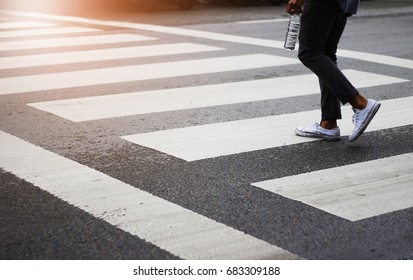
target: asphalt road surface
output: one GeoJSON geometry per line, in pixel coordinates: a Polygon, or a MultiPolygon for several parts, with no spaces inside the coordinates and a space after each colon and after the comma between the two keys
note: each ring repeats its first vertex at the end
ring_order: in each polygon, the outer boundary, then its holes
{"type": "Polygon", "coordinates": [[[284,8],[259,2],[241,8],[231,4],[197,5],[190,11],[181,11],[174,6],[166,5],[151,13],[143,13],[126,7],[88,9],[42,10],[31,13],[26,7],[0,10],[0,259],[360,259],[413,259],[413,51],[411,45],[413,34],[413,3],[405,1],[363,1],[359,14],[350,18],[339,47],[339,66],[362,93],[381,102],[382,107],[366,132],[354,143],[348,142],[352,112],[348,105],[343,107],[342,140],[334,142],[318,141],[294,136],[294,127],[320,120],[318,80],[296,59],[296,52],[282,49],[287,23],[284,8]]]}

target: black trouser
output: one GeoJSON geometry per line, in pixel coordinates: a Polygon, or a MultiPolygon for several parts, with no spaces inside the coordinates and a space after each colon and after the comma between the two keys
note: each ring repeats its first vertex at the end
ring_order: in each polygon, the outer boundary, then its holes
{"type": "Polygon", "coordinates": [[[335,0],[306,0],[304,10],[301,20],[299,39],[299,48],[298,57],[302,63],[318,76],[320,84],[321,94],[321,120],[328,120],[341,119],[341,107],[340,102],[343,104],[347,103],[352,96],[359,91],[350,83],[337,66],[337,60],[336,53],[338,44],[345,27],[347,20],[347,15],[343,14],[338,4],[335,0]]]}

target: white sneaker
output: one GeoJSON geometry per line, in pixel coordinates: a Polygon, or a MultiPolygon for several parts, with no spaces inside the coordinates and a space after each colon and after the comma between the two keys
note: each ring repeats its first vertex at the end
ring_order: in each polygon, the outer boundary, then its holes
{"type": "Polygon", "coordinates": [[[297,127],[295,131],[295,133],[299,136],[315,138],[318,138],[328,140],[340,140],[340,130],[338,127],[330,130],[322,127],[317,122],[313,122],[315,123],[311,125],[306,127],[297,127]]]}
{"type": "Polygon", "coordinates": [[[349,141],[351,142],[355,140],[362,134],[369,124],[377,112],[381,105],[380,103],[372,99],[368,99],[368,102],[366,108],[361,110],[353,108],[354,113],[353,118],[353,123],[355,126],[352,132],[349,137],[349,141]]]}

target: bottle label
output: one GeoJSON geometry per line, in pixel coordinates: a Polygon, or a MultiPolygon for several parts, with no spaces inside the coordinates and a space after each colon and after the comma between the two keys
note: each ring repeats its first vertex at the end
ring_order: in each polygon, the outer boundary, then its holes
{"type": "Polygon", "coordinates": [[[293,14],[295,15],[290,15],[289,21],[288,23],[287,32],[285,37],[284,48],[288,50],[294,50],[298,38],[299,30],[300,25],[301,15],[293,14]]]}

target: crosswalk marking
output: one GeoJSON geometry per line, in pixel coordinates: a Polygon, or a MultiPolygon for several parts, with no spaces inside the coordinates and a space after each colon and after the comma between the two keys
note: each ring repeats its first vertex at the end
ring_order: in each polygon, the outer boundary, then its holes
{"type": "Polygon", "coordinates": [[[54,38],[46,39],[24,40],[12,41],[0,42],[0,51],[6,51],[23,50],[41,48],[68,47],[75,46],[84,46],[91,45],[96,46],[104,44],[127,43],[146,41],[152,40],[156,40],[156,38],[145,36],[133,34],[106,34],[104,35],[93,35],[72,37],[54,38]]]}
{"type": "MultiPolygon", "coordinates": [[[[285,250],[150,194],[83,165],[65,158],[0,131],[0,167],[92,215],[180,257],[188,259],[295,259],[299,257],[285,250]]],[[[348,220],[354,221],[412,207],[413,193],[411,188],[413,153],[384,159],[255,183],[252,185],[304,203],[348,220]],[[330,178],[330,172],[339,175],[330,178]]],[[[308,95],[320,91],[315,75],[297,76],[223,84],[62,100],[34,103],[28,105],[77,122],[131,115],[206,107],[308,95]],[[296,86],[296,79],[304,86],[296,86]]],[[[124,136],[125,140],[157,150],[188,161],[198,160],[306,142],[315,140],[294,136],[294,126],[304,124],[320,115],[319,110],[298,113],[124,136]]],[[[0,95],[132,81],[277,66],[299,63],[297,59],[284,58],[267,55],[246,55],[241,56],[128,66],[5,78],[0,79],[0,95]]],[[[170,54],[211,51],[223,49],[203,45],[182,43],[161,45],[108,48],[100,50],[78,51],[9,57],[0,57],[0,69],[8,69],[170,54]]],[[[91,36],[65,38],[0,42],[0,50],[13,50],[106,44],[152,40],[157,38],[128,34],[100,35],[91,36]],[[115,37],[127,39],[118,41],[115,37]]],[[[383,106],[368,131],[412,124],[413,96],[382,102],[383,106]]],[[[162,30],[175,34],[278,48],[282,48],[283,42],[278,41],[174,28],[138,25],[147,31],[162,30]]],[[[358,88],[405,82],[409,80],[347,69],[346,74],[358,88]]],[[[412,60],[352,51],[339,51],[339,56],[413,69],[412,60]]],[[[351,112],[347,106],[342,114],[346,123],[340,124],[344,136],[353,128],[350,121],[351,112]]],[[[0,38],[17,36],[34,35],[31,30],[0,32],[0,38]]]]}
{"type": "Polygon", "coordinates": [[[113,48],[94,50],[67,52],[42,54],[36,55],[18,56],[0,57],[0,69],[4,69],[28,67],[43,66],[82,62],[86,62],[101,61],[119,59],[134,58],[155,56],[190,53],[215,51],[224,49],[215,47],[197,44],[187,43],[178,43],[174,44],[166,44],[146,46],[137,46],[131,47],[113,48]]]}
{"type": "Polygon", "coordinates": [[[245,55],[214,58],[183,61],[128,66],[58,73],[24,76],[6,78],[0,79],[0,95],[66,88],[92,85],[124,82],[183,76],[212,73],[278,66],[298,63],[296,59],[287,58],[276,56],[260,54],[254,54],[252,55],[245,55]],[[39,83],[39,81],[48,81],[44,82],[39,83]]]}
{"type": "Polygon", "coordinates": [[[236,23],[243,24],[249,24],[266,23],[283,22],[288,22],[289,19],[287,18],[283,18],[279,19],[273,19],[257,20],[251,20],[243,21],[239,21],[236,23]]]}
{"type": "MultiPolygon", "coordinates": [[[[123,28],[127,28],[172,34],[186,36],[201,38],[212,40],[262,46],[266,47],[284,49],[284,41],[268,39],[264,39],[242,36],[197,30],[166,26],[162,26],[127,22],[111,21],[86,19],[79,17],[74,17],[53,15],[37,13],[28,13],[20,12],[2,11],[4,14],[13,15],[29,16],[35,18],[58,20],[64,20],[79,23],[87,23],[106,26],[113,26],[123,28]]],[[[360,52],[343,50],[339,50],[337,55],[359,60],[406,68],[413,69],[413,60],[405,59],[383,55],[377,55],[365,52],[360,52]]],[[[283,37],[286,34],[282,34],[283,37]]]]}
{"type": "Polygon", "coordinates": [[[392,157],[359,163],[312,172],[271,180],[254,183],[252,185],[300,202],[304,203],[348,220],[355,221],[407,208],[413,207],[413,190],[412,186],[413,176],[413,154],[409,153],[392,157]]]}
{"type": "Polygon", "coordinates": [[[30,21],[13,21],[9,22],[1,22],[0,25],[0,30],[7,29],[11,29],[30,28],[49,27],[56,26],[56,24],[46,22],[30,21]]]}
{"type": "MultiPolygon", "coordinates": [[[[75,122],[87,121],[108,118],[166,111],[179,110],[257,101],[313,94],[319,92],[319,84],[315,75],[305,75],[267,79],[212,85],[154,91],[130,93],[72,99],[33,103],[29,105],[40,110],[46,111],[75,122]],[[296,84],[298,79],[300,83],[296,84]]],[[[387,76],[352,70],[344,70],[345,74],[357,88],[361,88],[396,83],[407,82],[407,80],[387,76]]]]}
{"type": "Polygon", "coordinates": [[[394,57],[383,55],[369,53],[363,52],[359,52],[347,50],[338,50],[337,53],[338,56],[344,57],[361,60],[388,65],[400,67],[404,68],[413,69],[413,60],[394,57]]]}
{"type": "Polygon", "coordinates": [[[169,252],[184,259],[297,259],[297,256],[285,250],[191,211],[108,176],[102,173],[22,140],[16,137],[0,131],[0,167],[16,176],[25,180],[67,202],[125,231],[144,239],[169,252]]]}
{"type": "Polygon", "coordinates": [[[231,35],[227,34],[204,31],[187,29],[175,27],[146,24],[127,22],[111,21],[91,19],[87,19],[79,17],[53,15],[49,14],[33,13],[17,12],[1,10],[0,11],[7,15],[11,15],[30,16],[28,17],[56,20],[62,20],[79,23],[85,23],[85,22],[96,25],[109,26],[115,26],[121,28],[126,28],[171,34],[178,35],[195,37],[214,40],[245,44],[279,48],[283,48],[284,43],[280,41],[248,37],[236,35],[231,35]]]}
{"type": "MultiPolygon", "coordinates": [[[[304,125],[310,121],[319,118],[319,110],[310,111],[251,119],[174,129],[124,136],[122,138],[136,144],[151,148],[188,161],[192,161],[258,150],[313,141],[316,139],[294,136],[294,128],[298,125],[304,125]]],[[[382,101],[382,107],[366,131],[372,131],[413,124],[413,114],[411,109],[413,105],[413,97],[406,97],[397,99],[382,101]]],[[[343,121],[339,124],[343,135],[348,135],[352,129],[350,108],[347,106],[342,109],[343,121]]]]}
{"type": "Polygon", "coordinates": [[[34,29],[17,30],[9,31],[0,31],[0,38],[24,37],[32,36],[49,35],[57,35],[81,33],[92,32],[97,32],[101,31],[101,30],[93,28],[79,27],[52,27],[54,28],[34,29]]]}

